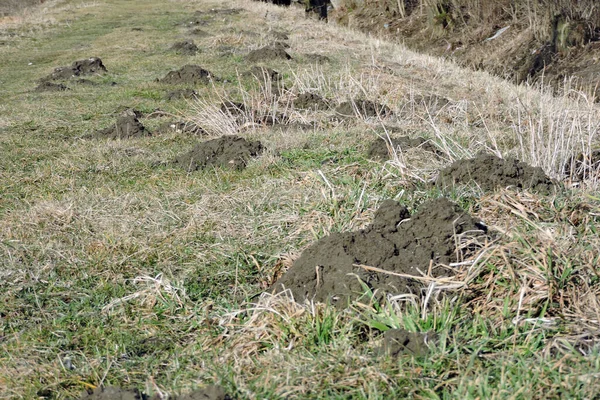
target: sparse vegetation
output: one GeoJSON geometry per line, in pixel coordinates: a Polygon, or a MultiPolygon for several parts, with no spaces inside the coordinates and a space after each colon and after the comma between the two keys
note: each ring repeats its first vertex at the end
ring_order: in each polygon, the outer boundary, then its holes
{"type": "MultiPolygon", "coordinates": [[[[557,93],[541,84],[517,86],[485,72],[466,70],[442,59],[411,52],[400,45],[305,17],[303,8],[280,8],[263,2],[170,0],[84,2],[72,0],[49,5],[42,16],[0,27],[0,149],[0,398],[79,398],[84,391],[111,384],[164,398],[217,383],[233,398],[593,398],[600,393],[599,319],[600,212],[598,144],[600,108],[587,93],[574,90],[557,93]],[[270,290],[308,247],[330,234],[357,231],[368,226],[385,200],[397,200],[412,216],[425,203],[446,196],[467,214],[486,225],[486,236],[451,232],[457,246],[446,265],[436,265],[434,256],[410,279],[414,291],[377,291],[364,280],[355,280],[362,293],[347,309],[313,302],[295,303],[290,290],[274,293],[270,290]],[[445,189],[432,184],[442,168],[483,151],[540,167],[557,185],[549,194],[511,187],[492,190],[470,183],[445,189]],[[235,133],[266,148],[238,169],[218,166],[191,171],[172,163],[199,142],[235,133]],[[101,57],[107,72],[55,81],[71,89],[55,92],[34,90],[56,67],[90,57],[101,57]],[[425,334],[429,351],[425,356],[405,353],[393,357],[380,352],[383,332],[395,329],[425,334]],[[129,138],[100,137],[94,133],[113,124],[124,110],[139,119],[151,134],[129,138]],[[254,68],[245,56],[284,37],[292,58],[260,61],[277,72],[254,68]],[[218,78],[187,84],[155,81],[189,63],[213,72],[218,78]],[[388,160],[368,158],[371,143],[382,137],[389,146],[388,160]],[[173,43],[192,37],[200,52],[187,56],[170,50],[173,43]],[[202,128],[194,131],[158,128],[175,118],[202,128]],[[302,94],[325,100],[322,107],[295,107],[302,94]],[[167,96],[174,89],[194,89],[189,98],[167,96]],[[327,55],[327,62],[307,63],[307,54],[327,55]],[[351,106],[346,114],[337,111],[343,103],[351,106]],[[209,36],[194,36],[200,26],[209,36]],[[414,141],[393,141],[402,135],[414,141]]],[[[368,265],[357,266],[373,275],[386,274],[368,265]]]]}

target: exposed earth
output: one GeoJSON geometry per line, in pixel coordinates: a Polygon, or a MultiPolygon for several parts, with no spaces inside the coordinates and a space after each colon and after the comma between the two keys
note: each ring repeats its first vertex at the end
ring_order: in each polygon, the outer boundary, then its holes
{"type": "MultiPolygon", "coordinates": [[[[112,386],[106,387],[99,387],[88,393],[83,394],[80,398],[80,400],[157,400],[164,397],[157,395],[151,397],[144,394],[136,389],[130,390],[112,386]]],[[[230,400],[231,396],[227,395],[222,387],[215,385],[210,385],[183,395],[179,395],[169,396],[169,399],[180,400],[230,400]]]]}
{"type": "Polygon", "coordinates": [[[189,171],[215,167],[223,167],[232,168],[238,170],[245,168],[250,159],[259,155],[264,149],[261,143],[256,141],[248,141],[240,136],[225,136],[199,143],[190,151],[178,157],[173,163],[189,171]]]}

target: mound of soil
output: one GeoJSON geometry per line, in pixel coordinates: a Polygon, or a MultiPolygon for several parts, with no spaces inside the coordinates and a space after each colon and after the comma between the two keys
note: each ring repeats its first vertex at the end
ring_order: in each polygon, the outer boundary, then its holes
{"type": "MultiPolygon", "coordinates": [[[[151,397],[146,395],[135,389],[129,390],[111,386],[112,387],[99,387],[90,392],[85,392],[80,398],[80,400],[159,400],[161,397],[157,395],[151,397]]],[[[227,395],[222,387],[215,385],[210,385],[205,387],[180,396],[169,396],[169,399],[180,400],[231,400],[231,396],[227,395]]]]}
{"type": "Polygon", "coordinates": [[[336,115],[343,117],[347,117],[362,116],[363,118],[380,116],[384,118],[392,115],[392,111],[387,106],[366,100],[355,100],[353,101],[343,102],[335,109],[336,115]]]}
{"type": "Polygon", "coordinates": [[[192,41],[180,41],[182,42],[177,42],[172,45],[171,50],[172,50],[180,54],[189,55],[194,55],[198,53],[200,51],[196,44],[192,41]]]}
{"type": "Polygon", "coordinates": [[[377,355],[381,356],[388,355],[392,357],[397,357],[404,354],[420,357],[427,355],[429,351],[428,342],[433,339],[429,336],[435,336],[434,334],[411,332],[401,329],[389,329],[383,333],[383,343],[381,347],[376,350],[377,355]]]}
{"type": "Polygon", "coordinates": [[[403,136],[399,137],[391,138],[391,144],[386,138],[380,137],[373,141],[370,146],[367,153],[369,158],[382,160],[389,159],[391,155],[390,146],[397,150],[398,149],[404,150],[414,148],[420,148],[426,151],[437,154],[439,153],[437,147],[426,139],[421,137],[412,138],[408,136],[403,136]]]}
{"type": "Polygon", "coordinates": [[[285,46],[279,45],[274,45],[266,46],[262,48],[251,51],[246,57],[249,62],[261,62],[281,59],[285,60],[289,60],[293,58],[286,52],[285,46]]]}
{"type": "Polygon", "coordinates": [[[165,98],[168,100],[187,99],[194,98],[198,96],[198,92],[195,90],[188,88],[184,89],[181,89],[170,91],[166,94],[165,98]]]}
{"type": "Polygon", "coordinates": [[[188,84],[192,85],[199,84],[208,84],[211,79],[216,79],[210,72],[197,65],[191,65],[189,64],[176,71],[170,71],[164,78],[157,80],[162,83],[175,85],[180,84],[188,84]]]}
{"type": "Polygon", "coordinates": [[[556,185],[544,172],[541,168],[532,166],[514,159],[502,159],[493,155],[480,153],[475,158],[458,160],[445,169],[441,170],[435,184],[442,189],[449,188],[458,185],[465,185],[473,182],[485,190],[493,190],[498,188],[513,187],[521,189],[529,189],[543,193],[550,193],[556,185]]]}
{"type": "Polygon", "coordinates": [[[206,131],[198,125],[189,122],[183,121],[173,121],[171,122],[166,122],[159,127],[158,131],[161,133],[173,132],[190,134],[193,135],[205,135],[206,131]]]}
{"type": "Polygon", "coordinates": [[[600,179],[600,150],[595,150],[587,154],[581,153],[572,157],[567,163],[565,167],[565,173],[575,181],[583,181],[589,179],[600,179]]]}
{"type": "MultiPolygon", "coordinates": [[[[392,273],[419,276],[433,265],[442,264],[448,265],[457,260],[456,249],[456,236],[468,232],[472,235],[483,235],[486,231],[486,226],[466,213],[458,206],[444,197],[423,204],[418,212],[411,216],[407,208],[392,200],[385,201],[377,211],[373,221],[366,229],[355,232],[335,233],[323,238],[305,250],[292,266],[274,285],[274,291],[290,289],[296,301],[312,300],[320,302],[330,302],[336,306],[345,307],[349,300],[355,299],[365,293],[364,284],[372,290],[394,293],[419,293],[423,286],[418,280],[392,275],[392,273]],[[363,266],[379,268],[387,273],[376,272],[363,266]]],[[[438,276],[442,273],[434,268],[431,275],[438,276]]]]}
{"type": "Polygon", "coordinates": [[[44,82],[43,82],[35,88],[36,93],[37,92],[43,92],[47,91],[54,92],[65,91],[70,90],[68,87],[63,84],[58,84],[46,81],[44,82]]]}
{"type": "Polygon", "coordinates": [[[253,66],[245,75],[254,77],[258,80],[262,82],[267,78],[271,80],[271,82],[278,82],[281,80],[281,76],[278,71],[274,70],[274,69],[262,66],[253,66]]]}
{"type": "Polygon", "coordinates": [[[318,110],[328,110],[330,107],[329,101],[325,99],[317,94],[313,93],[301,93],[296,98],[293,103],[294,107],[299,109],[318,110]]]}
{"type": "Polygon", "coordinates": [[[257,141],[252,142],[235,135],[222,137],[197,144],[192,150],[178,157],[173,163],[189,171],[197,170],[214,167],[226,167],[238,170],[244,169],[251,158],[259,155],[264,149],[263,145],[257,141]]]}
{"type": "Polygon", "coordinates": [[[99,131],[96,134],[97,137],[114,139],[120,139],[140,137],[151,136],[151,134],[141,123],[134,112],[125,112],[118,117],[116,122],[114,125],[99,131]]]}
{"type": "Polygon", "coordinates": [[[43,80],[66,80],[75,77],[79,77],[79,76],[96,74],[106,72],[107,70],[99,57],[92,57],[87,59],[75,61],[70,67],[58,67],[43,80]]]}

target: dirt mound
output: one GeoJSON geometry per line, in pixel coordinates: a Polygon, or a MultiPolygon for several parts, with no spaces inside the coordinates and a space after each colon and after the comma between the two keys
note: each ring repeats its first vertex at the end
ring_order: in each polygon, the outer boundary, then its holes
{"type": "Polygon", "coordinates": [[[261,62],[280,59],[287,60],[293,59],[286,51],[285,47],[279,44],[275,45],[271,45],[267,46],[251,51],[246,57],[249,62],[261,62]]]}
{"type": "Polygon", "coordinates": [[[36,93],[37,92],[44,92],[48,91],[55,92],[71,90],[68,87],[63,84],[58,84],[46,81],[47,82],[43,82],[35,88],[36,93]]]}
{"type": "Polygon", "coordinates": [[[179,84],[208,84],[211,79],[216,79],[210,72],[197,65],[191,65],[189,64],[176,71],[170,71],[164,78],[157,80],[161,83],[176,85],[179,84]]]}
{"type": "Polygon", "coordinates": [[[254,66],[244,75],[254,77],[260,81],[266,80],[265,78],[269,79],[273,82],[277,82],[281,80],[281,76],[278,71],[274,70],[274,69],[262,66],[254,66]]]}
{"type": "Polygon", "coordinates": [[[367,100],[354,100],[341,103],[335,110],[337,115],[343,117],[349,117],[360,116],[364,118],[381,116],[385,118],[392,115],[392,111],[387,106],[367,100]]]}
{"type": "Polygon", "coordinates": [[[412,138],[408,136],[402,136],[400,137],[390,138],[390,142],[386,138],[380,137],[374,140],[369,147],[367,154],[369,158],[382,160],[389,159],[391,155],[390,145],[395,150],[399,149],[404,150],[414,148],[420,148],[426,151],[437,154],[440,153],[436,146],[426,139],[421,137],[412,138]]]}
{"type": "Polygon", "coordinates": [[[174,43],[171,47],[171,51],[172,50],[180,54],[189,55],[193,55],[197,54],[200,50],[197,46],[193,41],[189,41],[184,41],[174,43]]]}
{"type": "Polygon", "coordinates": [[[178,157],[173,163],[189,171],[197,170],[214,167],[227,167],[239,170],[244,169],[251,158],[259,155],[264,149],[261,143],[257,141],[252,142],[235,135],[222,137],[197,144],[192,150],[178,157]]]}
{"type": "MultiPolygon", "coordinates": [[[[442,264],[448,265],[457,260],[456,249],[456,235],[466,234],[483,235],[486,230],[484,225],[467,214],[457,205],[444,198],[440,198],[423,204],[418,212],[411,216],[407,208],[392,200],[385,201],[377,211],[373,221],[366,229],[355,232],[335,233],[323,238],[305,250],[292,267],[275,283],[274,290],[290,289],[296,301],[313,300],[320,302],[330,302],[343,308],[350,299],[354,299],[365,293],[364,284],[373,290],[395,293],[419,293],[423,284],[415,279],[396,276],[391,274],[404,274],[419,277],[433,265],[442,264]],[[376,272],[363,266],[379,268],[387,273],[376,272]]],[[[439,276],[442,272],[433,267],[432,276],[439,276]]]]}
{"type": "Polygon", "coordinates": [[[188,88],[184,89],[181,89],[170,91],[166,94],[165,98],[168,100],[187,99],[189,99],[194,98],[198,96],[198,92],[193,89],[188,88]]]}
{"type": "Polygon", "coordinates": [[[75,61],[70,67],[58,67],[49,75],[42,80],[66,80],[75,77],[79,77],[79,76],[96,74],[106,72],[107,70],[99,57],[92,57],[87,59],[75,61]]]}
{"type": "Polygon", "coordinates": [[[134,112],[128,111],[121,114],[117,119],[115,124],[107,128],[100,130],[96,133],[96,137],[115,139],[120,139],[140,137],[151,136],[151,134],[141,123],[134,112]]]}
{"type": "MultiPolygon", "coordinates": [[[[85,392],[80,398],[80,400],[158,400],[163,397],[156,395],[151,397],[146,395],[135,389],[130,390],[110,386],[112,387],[99,387],[90,392],[85,392]]],[[[205,387],[180,396],[169,396],[169,399],[180,400],[231,400],[230,396],[226,394],[224,389],[220,386],[216,385],[210,385],[205,387]]]]}
{"type": "Polygon", "coordinates": [[[296,98],[293,103],[294,107],[299,109],[318,110],[328,110],[330,107],[329,101],[325,99],[317,94],[313,93],[301,93],[296,98]]]}
{"type": "Polygon", "coordinates": [[[600,150],[595,150],[586,154],[582,153],[572,157],[566,164],[565,169],[566,174],[575,181],[582,181],[590,179],[600,180],[600,150]]]}
{"type": "Polygon", "coordinates": [[[550,193],[556,184],[538,167],[534,167],[514,159],[502,159],[493,155],[480,153],[475,158],[458,160],[445,169],[441,170],[436,181],[436,186],[443,188],[450,188],[456,185],[465,185],[473,182],[485,190],[492,190],[511,186],[521,189],[529,189],[543,193],[550,193]]]}
{"type": "Polygon", "coordinates": [[[183,121],[173,121],[169,122],[166,122],[159,127],[158,131],[161,133],[175,132],[180,133],[184,133],[194,135],[205,135],[206,131],[202,128],[194,123],[183,121]]]}

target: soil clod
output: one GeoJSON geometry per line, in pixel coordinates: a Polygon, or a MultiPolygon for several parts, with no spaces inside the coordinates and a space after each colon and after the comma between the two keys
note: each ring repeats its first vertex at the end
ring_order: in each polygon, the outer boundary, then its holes
{"type": "Polygon", "coordinates": [[[329,101],[325,99],[317,94],[308,92],[299,94],[294,101],[294,107],[299,109],[316,110],[328,110],[330,107],[329,101]]]}
{"type": "Polygon", "coordinates": [[[556,184],[538,167],[533,167],[525,163],[511,158],[503,159],[491,154],[480,153],[475,158],[458,160],[445,169],[441,170],[435,184],[444,190],[457,185],[466,185],[473,182],[484,190],[491,191],[499,188],[514,187],[520,189],[529,189],[543,193],[550,193],[556,184]]]}
{"type": "Polygon", "coordinates": [[[180,54],[189,55],[193,55],[197,54],[200,50],[194,42],[189,40],[178,42],[177,42],[172,45],[171,50],[172,50],[180,54]]]}
{"type": "Polygon", "coordinates": [[[175,85],[180,84],[208,84],[211,79],[216,79],[210,72],[197,65],[191,65],[189,64],[176,71],[170,71],[164,78],[157,80],[162,83],[175,85]]]}
{"type": "Polygon", "coordinates": [[[250,62],[261,62],[281,59],[285,60],[289,60],[293,58],[286,52],[285,47],[279,44],[266,46],[252,51],[247,55],[247,60],[250,62]]]}
{"type": "Polygon", "coordinates": [[[114,139],[120,139],[140,137],[151,136],[151,134],[141,123],[136,115],[136,110],[129,110],[122,113],[117,119],[115,124],[107,128],[98,131],[96,135],[98,137],[114,139]]]}
{"type": "Polygon", "coordinates": [[[199,170],[214,167],[223,167],[232,168],[238,170],[244,169],[250,159],[259,155],[264,149],[263,145],[257,141],[248,141],[241,137],[234,135],[230,135],[199,143],[190,151],[178,157],[173,163],[189,171],[199,170]]]}
{"type": "Polygon", "coordinates": [[[68,87],[63,84],[59,84],[46,81],[47,82],[43,82],[35,88],[36,93],[37,92],[57,92],[70,90],[68,87]]]}
{"type": "Polygon", "coordinates": [[[87,59],[75,61],[70,67],[58,67],[43,80],[64,80],[85,75],[90,75],[102,73],[108,71],[99,57],[92,57],[87,59]]]}
{"type": "MultiPolygon", "coordinates": [[[[366,229],[354,232],[334,233],[321,239],[304,251],[291,267],[275,284],[275,291],[289,289],[298,303],[307,300],[331,303],[345,308],[349,301],[364,295],[366,289],[395,293],[419,293],[424,284],[420,280],[392,275],[399,274],[422,277],[422,272],[439,264],[449,265],[457,260],[456,242],[457,235],[482,236],[487,230],[484,224],[470,216],[457,205],[444,197],[423,204],[417,213],[411,216],[407,208],[392,200],[385,201],[375,214],[373,222],[366,229]]],[[[439,276],[444,272],[434,267],[431,276],[439,276]]]]}

